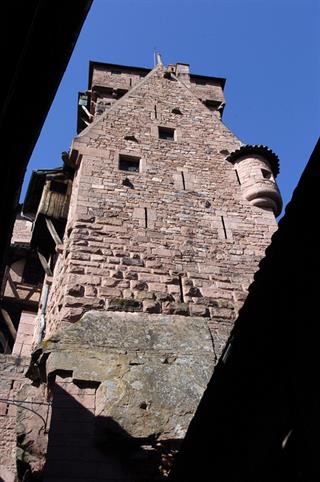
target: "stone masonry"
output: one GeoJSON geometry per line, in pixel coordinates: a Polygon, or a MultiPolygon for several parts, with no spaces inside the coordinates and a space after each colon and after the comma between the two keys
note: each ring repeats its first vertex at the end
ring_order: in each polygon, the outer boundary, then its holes
{"type": "MultiPolygon", "coordinates": [[[[31,414],[21,419],[19,436],[29,451],[26,457],[29,469],[41,475],[43,482],[71,481],[92,482],[98,480],[137,482],[165,481],[174,457],[246,296],[250,284],[277,225],[275,217],[281,210],[281,199],[275,180],[279,168],[277,156],[266,146],[245,146],[222,122],[224,79],[190,74],[188,64],[163,66],[160,61],[152,70],[91,62],[89,88],[81,97],[80,114],[85,116],[86,127],[74,138],[66,163],[75,170],[68,218],[62,243],[56,243],[54,275],[45,277],[45,286],[50,286],[47,308],[40,302],[44,338],[34,349],[27,374],[34,386],[24,385],[18,395],[29,403],[37,399],[42,420],[31,414]]],[[[9,436],[10,469],[13,474],[14,443],[9,436]]],[[[5,429],[11,434],[15,421],[11,419],[5,429]]]]}
{"type": "MultiPolygon", "coordinates": [[[[206,316],[213,332],[217,324],[231,324],[245,297],[254,273],[276,227],[273,209],[259,209],[251,205],[244,197],[234,165],[226,160],[227,154],[240,148],[241,143],[221,121],[219,111],[209,110],[200,100],[184,76],[182,81],[176,76],[168,78],[164,67],[160,64],[123,96],[74,139],[72,149],[78,153],[78,168],[75,178],[64,245],[56,266],[47,313],[47,334],[53,333],[58,327],[77,320],[88,310],[139,311],[154,313],[206,316]],[[119,170],[119,156],[134,156],[139,162],[139,172],[119,170]],[[170,140],[159,138],[159,126],[174,130],[174,138],[170,140]]],[[[113,74],[107,71],[102,76],[101,67],[93,72],[92,82],[108,83],[113,74]]],[[[219,101],[223,100],[222,86],[214,85],[214,91],[219,101]]],[[[259,167],[253,171],[253,176],[264,181],[259,167]]],[[[128,84],[128,73],[122,76],[122,86],[128,84]]],[[[269,186],[276,191],[274,180],[268,180],[269,186]]]]}

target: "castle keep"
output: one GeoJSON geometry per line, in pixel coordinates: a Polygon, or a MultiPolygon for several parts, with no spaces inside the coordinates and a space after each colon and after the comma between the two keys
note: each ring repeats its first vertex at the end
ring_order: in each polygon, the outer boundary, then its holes
{"type": "MultiPolygon", "coordinates": [[[[45,423],[21,405],[16,410],[5,403],[0,427],[6,427],[6,457],[0,463],[14,473],[16,418],[25,458],[30,470],[41,473],[44,481],[93,480],[151,481],[165,480],[173,459],[245,298],[254,274],[277,226],[275,218],[281,210],[281,199],[275,180],[279,168],[278,157],[264,145],[245,145],[222,123],[224,79],[190,74],[188,64],[163,66],[160,61],[153,70],[91,62],[88,91],[79,94],[78,132],[68,152],[63,154],[64,167],[53,171],[38,171],[33,174],[23,212],[34,221],[26,247],[39,261],[44,278],[38,315],[34,316],[38,301],[32,307],[23,305],[13,321],[17,335],[7,334],[6,355],[2,355],[5,376],[1,399],[42,402],[37,409],[45,423]],[[21,366],[27,365],[32,350],[33,354],[27,374],[33,384],[23,379],[21,366]],[[28,344],[24,342],[24,325],[28,325],[28,344]]],[[[2,294],[8,318],[15,292],[12,286],[24,280],[14,268],[18,257],[13,257],[2,294]]]]}

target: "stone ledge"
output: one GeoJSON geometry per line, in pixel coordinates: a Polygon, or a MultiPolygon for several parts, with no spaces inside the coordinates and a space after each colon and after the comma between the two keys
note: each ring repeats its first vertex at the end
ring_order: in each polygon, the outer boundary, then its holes
{"type": "Polygon", "coordinates": [[[172,351],[184,353],[194,353],[213,352],[212,338],[208,326],[208,320],[202,317],[192,316],[156,314],[152,313],[113,312],[102,310],[104,311],[89,311],[77,322],[58,332],[42,342],[38,347],[43,353],[70,350],[70,345],[82,350],[89,349],[105,352],[114,349],[119,352],[124,350],[141,351],[148,351],[152,350],[161,351],[172,351]]]}

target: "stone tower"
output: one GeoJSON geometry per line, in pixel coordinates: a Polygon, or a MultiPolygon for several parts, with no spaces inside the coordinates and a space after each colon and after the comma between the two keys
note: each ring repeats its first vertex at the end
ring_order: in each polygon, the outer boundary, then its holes
{"type": "Polygon", "coordinates": [[[159,63],[153,70],[92,62],[90,66],[89,90],[79,95],[78,133],[63,161],[74,173],[70,204],[64,235],[56,236],[53,275],[45,277],[40,322],[36,328],[37,342],[28,375],[39,388],[31,390],[46,392],[51,401],[48,442],[41,441],[47,456],[43,481],[68,480],[112,480],[139,481],[164,480],[175,452],[186,430],[247,293],[247,289],[277,226],[275,216],[281,211],[281,199],[275,180],[279,168],[277,156],[267,147],[243,145],[222,122],[224,79],[190,74],[188,65],[180,63],[166,67],[159,63]]]}

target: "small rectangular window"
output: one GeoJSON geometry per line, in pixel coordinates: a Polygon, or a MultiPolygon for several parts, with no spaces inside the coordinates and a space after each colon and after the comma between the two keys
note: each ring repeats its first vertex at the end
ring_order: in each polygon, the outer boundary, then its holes
{"type": "Polygon", "coordinates": [[[135,172],[139,172],[140,170],[140,158],[135,156],[124,155],[120,155],[119,158],[119,169],[123,171],[135,172]]]}
{"type": "Polygon", "coordinates": [[[174,140],[174,135],[175,131],[173,128],[161,127],[159,125],[159,139],[172,140],[174,140]]]}

